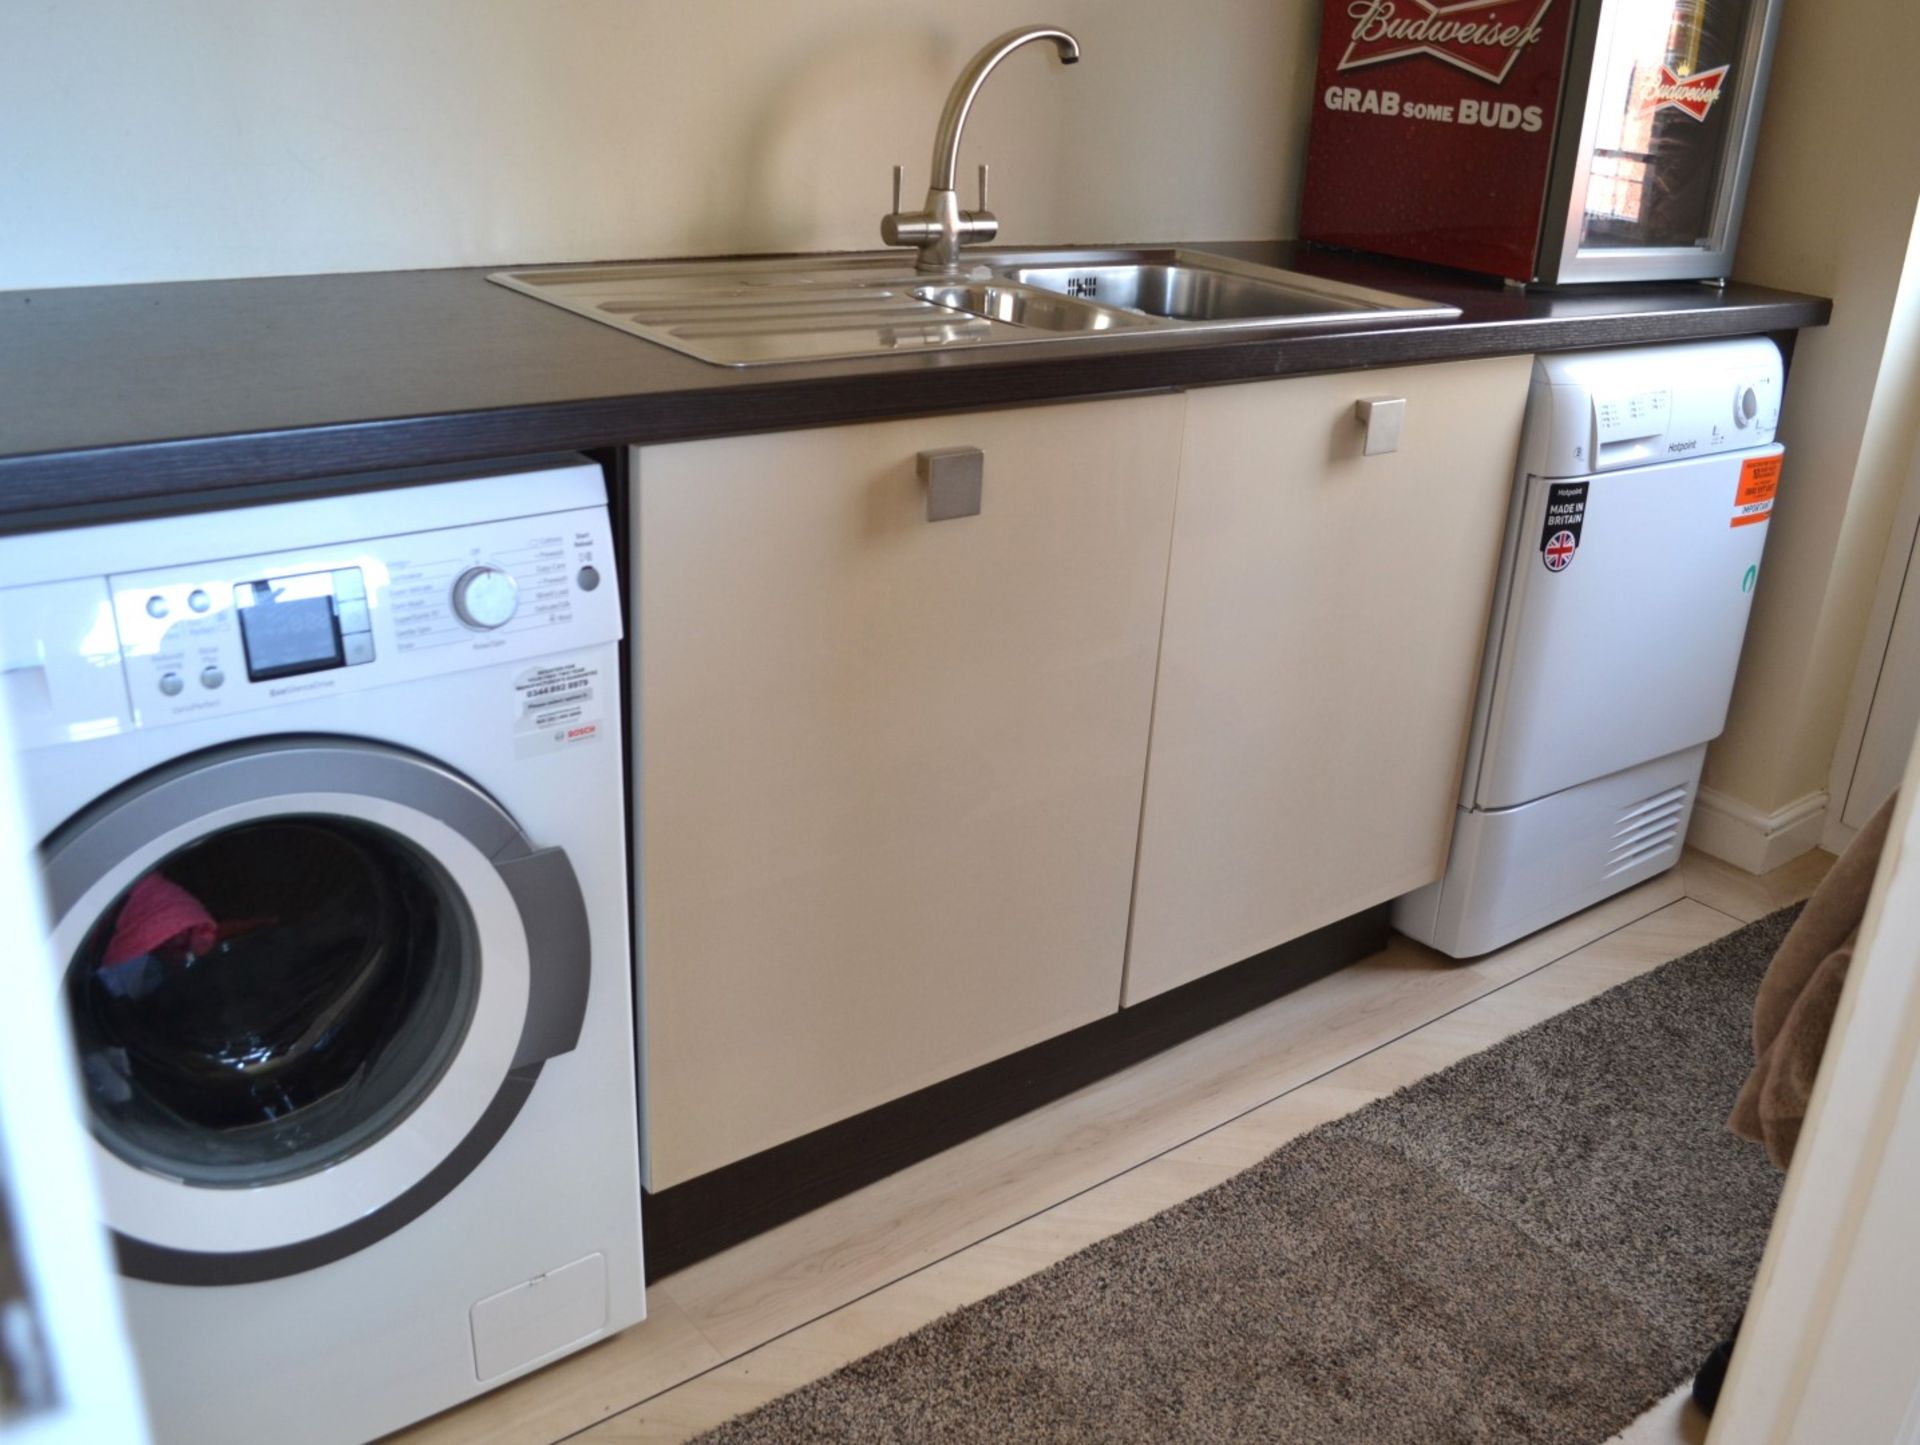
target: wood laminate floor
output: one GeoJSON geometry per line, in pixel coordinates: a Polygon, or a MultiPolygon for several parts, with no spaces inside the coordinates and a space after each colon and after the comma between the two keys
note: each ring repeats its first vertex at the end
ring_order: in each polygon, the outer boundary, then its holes
{"type": "MultiPolygon", "coordinates": [[[[1402,938],[1372,957],[1171,1050],[650,1286],[645,1324],[391,1438],[407,1444],[679,1441],[773,1398],[1226,1179],[1315,1125],[1339,1116],[1807,894],[1833,860],[1816,851],[1760,879],[1692,851],[1675,870],[1495,954],[1461,965],[1402,938]]],[[[1698,1445],[1705,1425],[1679,1391],[1617,1438],[1631,1445],[1698,1445]]]]}

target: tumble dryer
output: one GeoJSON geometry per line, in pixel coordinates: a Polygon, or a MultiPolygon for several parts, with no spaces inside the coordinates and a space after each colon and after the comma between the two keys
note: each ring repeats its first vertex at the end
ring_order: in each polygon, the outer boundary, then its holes
{"type": "Polygon", "coordinates": [[[1456,958],[1485,953],[1673,866],[1680,858],[1708,742],[1723,730],[1782,465],[1782,450],[1774,441],[1784,379],[1781,354],[1771,341],[1757,338],[1548,356],[1537,360],[1447,869],[1442,879],[1395,902],[1394,926],[1456,958]]]}
{"type": "Polygon", "coordinates": [[[76,1039],[95,1161],[155,1435],[161,1442],[360,1441],[426,1416],[642,1318],[643,1300],[617,652],[621,623],[602,473],[576,457],[483,476],[0,539],[0,671],[50,906],[53,957],[76,1039]]]}

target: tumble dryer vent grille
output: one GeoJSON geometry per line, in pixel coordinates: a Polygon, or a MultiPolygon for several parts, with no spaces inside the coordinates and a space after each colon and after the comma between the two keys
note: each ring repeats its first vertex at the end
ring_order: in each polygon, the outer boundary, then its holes
{"type": "Polygon", "coordinates": [[[1610,878],[1640,866],[1665,853],[1677,853],[1691,791],[1685,785],[1664,790],[1625,809],[1619,815],[1613,835],[1604,876],[1610,878]]]}

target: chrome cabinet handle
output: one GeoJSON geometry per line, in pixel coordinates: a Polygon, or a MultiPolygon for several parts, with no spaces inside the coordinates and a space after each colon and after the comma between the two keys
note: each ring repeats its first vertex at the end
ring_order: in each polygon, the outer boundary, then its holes
{"type": "Polygon", "coordinates": [[[927,488],[927,521],[936,522],[979,515],[982,511],[984,455],[978,447],[955,447],[920,451],[917,456],[917,473],[927,488]]]}
{"type": "Polygon", "coordinates": [[[1365,428],[1363,455],[1377,455],[1393,453],[1399,449],[1407,402],[1404,397],[1377,397],[1358,400],[1355,406],[1356,417],[1365,428]]]}

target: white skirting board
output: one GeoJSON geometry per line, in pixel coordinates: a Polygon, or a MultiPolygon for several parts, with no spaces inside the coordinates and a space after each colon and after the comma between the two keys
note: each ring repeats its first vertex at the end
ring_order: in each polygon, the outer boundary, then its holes
{"type": "Polygon", "coordinates": [[[1729,795],[1705,786],[1699,788],[1687,841],[1692,847],[1755,874],[1767,873],[1820,845],[1828,821],[1829,795],[1825,790],[1813,792],[1769,814],[1729,795]]]}

